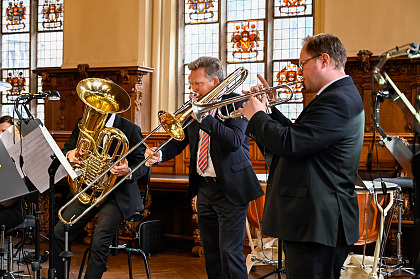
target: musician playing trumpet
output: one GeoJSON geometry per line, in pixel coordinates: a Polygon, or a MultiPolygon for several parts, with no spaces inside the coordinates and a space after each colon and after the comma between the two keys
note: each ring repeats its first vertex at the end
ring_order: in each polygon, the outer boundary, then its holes
{"type": "MultiPolygon", "coordinates": [[[[198,220],[203,244],[205,261],[208,278],[215,279],[225,278],[242,279],[248,278],[243,249],[245,234],[246,215],[249,201],[258,198],[264,194],[250,162],[249,145],[249,140],[244,133],[248,121],[244,118],[240,119],[230,119],[223,121],[214,116],[214,111],[202,119],[201,123],[194,121],[185,130],[185,139],[181,141],[171,141],[149,159],[146,165],[170,160],[183,151],[189,144],[191,156],[189,170],[189,183],[188,194],[190,199],[197,195],[197,202],[198,220]]],[[[224,79],[221,62],[216,58],[210,57],[201,57],[187,65],[191,71],[190,80],[193,92],[197,93],[199,98],[207,94],[224,79]]],[[[231,94],[223,95],[222,99],[239,95],[231,92],[231,94]]],[[[152,154],[151,150],[146,150],[146,157],[152,154]]],[[[229,104],[228,111],[232,111],[233,107],[229,104]]],[[[193,112],[191,117],[196,118],[193,112]]]]}
{"type": "MultiPolygon", "coordinates": [[[[258,143],[270,167],[262,225],[263,233],[283,240],[286,260],[287,279],[320,279],[339,278],[342,266],[351,247],[358,239],[358,204],[355,186],[360,156],[363,143],[364,121],[364,109],[361,97],[351,78],[345,74],[344,67],[347,59],[345,47],[336,36],[329,34],[305,37],[300,55],[300,73],[303,77],[307,92],[317,93],[316,98],[306,106],[294,123],[274,107],[270,116],[265,111],[267,99],[263,96],[262,103],[253,96],[239,109],[249,121],[246,133],[258,143]]],[[[260,80],[266,89],[268,85],[263,77],[259,75],[260,80]]]]}

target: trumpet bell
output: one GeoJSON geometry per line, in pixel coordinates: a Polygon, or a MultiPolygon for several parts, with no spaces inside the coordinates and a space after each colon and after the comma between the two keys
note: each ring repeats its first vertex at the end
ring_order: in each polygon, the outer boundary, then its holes
{"type": "Polygon", "coordinates": [[[160,123],[164,129],[170,136],[176,140],[180,141],[184,140],[185,136],[182,125],[173,115],[167,112],[163,111],[159,111],[158,114],[159,119],[160,123]]]}
{"type": "Polygon", "coordinates": [[[113,82],[104,79],[98,78],[87,78],[78,83],[76,90],[79,96],[84,103],[95,110],[102,113],[120,113],[125,111],[130,108],[130,97],[126,91],[121,87],[113,82]]]}

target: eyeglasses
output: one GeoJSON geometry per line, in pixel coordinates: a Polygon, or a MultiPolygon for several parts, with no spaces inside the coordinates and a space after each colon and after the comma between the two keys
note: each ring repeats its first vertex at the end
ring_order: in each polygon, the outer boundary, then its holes
{"type": "Polygon", "coordinates": [[[310,61],[311,60],[319,57],[323,54],[319,54],[319,55],[314,56],[310,58],[300,62],[299,63],[298,65],[300,69],[303,69],[304,65],[310,61]]]}

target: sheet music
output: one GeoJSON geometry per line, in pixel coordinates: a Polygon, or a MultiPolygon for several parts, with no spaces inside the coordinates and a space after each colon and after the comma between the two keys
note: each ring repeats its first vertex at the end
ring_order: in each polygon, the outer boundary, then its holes
{"type": "Polygon", "coordinates": [[[11,125],[9,128],[0,135],[0,139],[1,139],[6,149],[8,149],[13,145],[20,140],[20,134],[18,129],[15,125],[11,125]]]}
{"type": "Polygon", "coordinates": [[[48,169],[52,162],[51,156],[55,154],[60,161],[61,164],[55,175],[55,183],[60,180],[68,174],[73,179],[77,177],[75,171],[71,168],[70,164],[62,153],[54,140],[45,127],[39,126],[22,139],[8,149],[9,154],[15,162],[18,170],[22,177],[23,177],[22,171],[20,167],[20,154],[22,154],[23,160],[23,172],[41,193],[49,188],[49,178],[48,169]]]}

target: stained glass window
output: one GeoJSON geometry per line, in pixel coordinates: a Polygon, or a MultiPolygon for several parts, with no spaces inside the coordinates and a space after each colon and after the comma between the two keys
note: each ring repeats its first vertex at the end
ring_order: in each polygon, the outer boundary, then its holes
{"type": "MultiPolygon", "coordinates": [[[[41,87],[40,78],[33,74],[31,74],[33,69],[44,67],[60,67],[63,59],[63,21],[64,9],[63,0],[39,0],[37,9],[31,11],[30,0],[1,0],[2,19],[1,46],[1,54],[2,58],[1,65],[1,78],[2,82],[9,82],[12,86],[11,90],[1,92],[1,115],[13,115],[13,105],[17,96],[22,93],[35,93],[41,91],[41,87]],[[31,18],[37,17],[37,27],[35,31],[31,31],[31,18]],[[37,13],[35,16],[30,13],[37,13]],[[36,79],[32,83],[31,79],[36,79]]],[[[37,100],[35,107],[30,109],[34,112],[34,117],[44,120],[44,104],[43,100],[37,100]]]]}
{"type": "MultiPolygon", "coordinates": [[[[188,78],[189,71],[186,65],[201,56],[213,56],[219,58],[226,67],[226,76],[239,67],[243,67],[248,70],[248,77],[245,81],[236,91],[247,90],[253,85],[260,83],[256,74],[261,74],[274,86],[287,82],[298,81],[301,77],[297,76],[298,68],[290,62],[299,58],[302,39],[308,35],[313,35],[313,10],[314,0],[250,0],[200,1],[185,0],[184,10],[180,13],[183,17],[183,25],[180,29],[181,34],[180,38],[184,47],[180,52],[184,70],[182,83],[184,84],[182,91],[185,95],[183,100],[187,100],[190,90],[188,78]]],[[[282,104],[279,108],[291,119],[295,119],[303,108],[302,86],[298,84],[292,84],[294,95],[286,104],[282,104]]]]}

